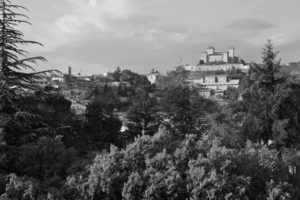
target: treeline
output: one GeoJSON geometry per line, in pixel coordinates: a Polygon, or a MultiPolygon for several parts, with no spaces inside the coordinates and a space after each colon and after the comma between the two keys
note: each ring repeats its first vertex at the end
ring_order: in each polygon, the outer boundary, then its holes
{"type": "Polygon", "coordinates": [[[0,132],[0,199],[6,200],[23,199],[109,199],[113,200],[126,199],[145,199],[149,200],[170,199],[266,199],[270,200],[287,199],[300,199],[300,177],[299,136],[300,122],[300,84],[297,78],[279,73],[280,63],[276,58],[277,54],[273,49],[273,44],[269,40],[263,49],[263,65],[252,64],[249,74],[244,77],[238,91],[226,91],[230,94],[228,105],[220,106],[212,101],[202,98],[197,90],[179,85],[160,92],[141,85],[132,96],[131,103],[124,109],[128,129],[121,132],[122,122],[116,113],[117,103],[116,97],[108,90],[95,90],[92,101],[88,106],[85,114],[82,118],[74,114],[70,108],[70,102],[57,92],[52,90],[38,91],[31,83],[31,79],[41,77],[43,73],[55,73],[51,71],[39,73],[22,73],[17,69],[29,67],[42,57],[25,58],[26,54],[19,46],[26,43],[22,38],[23,34],[15,28],[17,14],[13,12],[14,8],[22,8],[3,0],[0,6],[5,14],[1,16],[1,49],[0,132]]]}
{"type": "Polygon", "coordinates": [[[140,135],[152,135],[157,132],[161,128],[166,128],[180,136],[185,134],[180,132],[188,132],[193,133],[200,129],[207,129],[209,120],[205,114],[212,113],[219,109],[217,103],[205,98],[201,97],[197,89],[190,89],[186,87],[174,87],[161,91],[150,91],[142,86],[137,88],[135,94],[128,98],[125,102],[121,102],[118,95],[111,91],[101,91],[95,90],[90,102],[88,105],[84,116],[76,116],[69,111],[68,120],[64,122],[74,129],[71,129],[75,132],[74,137],[81,137],[81,139],[74,139],[73,145],[77,144],[82,147],[77,149],[83,153],[92,150],[99,151],[105,149],[109,149],[111,144],[115,145],[120,148],[126,147],[125,145],[134,141],[134,138],[140,135]]]}

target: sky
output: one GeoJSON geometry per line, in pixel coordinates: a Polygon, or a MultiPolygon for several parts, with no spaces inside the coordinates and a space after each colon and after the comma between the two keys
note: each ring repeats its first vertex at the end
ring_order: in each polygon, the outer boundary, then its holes
{"type": "Polygon", "coordinates": [[[271,39],[283,63],[294,61],[300,61],[300,14],[299,10],[300,0],[160,0],[30,0],[13,0],[13,3],[25,6],[29,10],[27,13],[33,26],[23,25],[19,28],[23,31],[25,38],[41,42],[44,46],[30,46],[26,47],[31,56],[44,56],[49,62],[39,64],[37,69],[57,69],[66,74],[68,65],[72,67],[73,73],[90,74],[98,74],[115,70],[117,66],[140,73],[149,73],[152,68],[164,72],[172,70],[180,64],[186,64],[195,65],[200,59],[201,51],[205,51],[208,46],[214,46],[217,51],[226,51],[230,46],[234,46],[238,55],[247,62],[260,62],[262,49],[267,39],[271,39]]]}

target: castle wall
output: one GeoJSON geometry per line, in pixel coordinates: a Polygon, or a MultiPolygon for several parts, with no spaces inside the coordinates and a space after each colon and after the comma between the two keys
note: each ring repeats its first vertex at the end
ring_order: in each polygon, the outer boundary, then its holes
{"type": "Polygon", "coordinates": [[[208,58],[208,62],[216,62],[223,61],[223,56],[221,55],[209,55],[208,58]]]}
{"type": "Polygon", "coordinates": [[[184,66],[184,69],[187,71],[200,71],[204,72],[215,71],[221,71],[221,70],[225,71],[235,69],[239,69],[243,71],[244,72],[248,72],[248,71],[250,67],[249,65],[237,64],[236,64],[232,63],[234,64],[229,64],[211,65],[206,65],[188,66],[184,66]]]}

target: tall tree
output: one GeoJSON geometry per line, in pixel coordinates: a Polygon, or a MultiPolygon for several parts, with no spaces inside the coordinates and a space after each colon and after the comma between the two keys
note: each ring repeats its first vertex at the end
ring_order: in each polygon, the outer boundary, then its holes
{"type": "Polygon", "coordinates": [[[117,67],[114,73],[113,74],[114,81],[121,81],[120,78],[121,80],[122,70],[119,68],[121,67],[117,67]]]}
{"type": "Polygon", "coordinates": [[[278,74],[280,67],[280,58],[279,60],[277,59],[278,51],[274,51],[274,47],[272,42],[268,39],[263,50],[262,54],[263,66],[261,67],[257,66],[256,68],[257,68],[259,73],[259,77],[257,81],[261,89],[266,90],[264,91],[274,92],[274,89],[280,80],[278,76],[278,74]]]}
{"type": "Polygon", "coordinates": [[[27,57],[28,52],[21,48],[20,46],[31,44],[41,45],[40,43],[33,41],[23,39],[23,33],[17,29],[21,23],[30,24],[26,19],[29,17],[17,11],[22,10],[27,10],[24,7],[12,4],[9,0],[1,0],[0,3],[0,56],[1,54],[0,66],[0,132],[2,132],[3,128],[7,123],[13,114],[18,111],[18,106],[16,106],[16,101],[23,97],[27,91],[34,88],[32,81],[35,78],[39,78],[43,74],[48,73],[53,73],[53,70],[39,72],[35,72],[31,64],[37,64],[38,61],[46,61],[46,59],[40,56],[34,57],[27,57]],[[24,72],[24,71],[32,70],[29,72],[24,72]]]}
{"type": "Polygon", "coordinates": [[[1,57],[0,72],[0,99],[1,105],[0,111],[3,112],[10,113],[17,109],[14,102],[25,95],[27,90],[36,89],[32,83],[33,79],[41,78],[42,75],[46,73],[53,73],[53,70],[49,70],[40,72],[36,72],[32,66],[32,64],[37,64],[38,61],[47,61],[44,57],[39,56],[33,57],[28,57],[28,52],[20,47],[29,44],[42,45],[41,43],[34,41],[23,39],[23,33],[17,29],[20,24],[30,24],[27,20],[27,16],[17,11],[27,9],[22,6],[14,5],[8,0],[1,0],[0,3],[0,53],[1,57]]]}
{"type": "MultiPolygon", "coordinates": [[[[22,101],[26,97],[35,96],[34,92],[38,89],[33,83],[34,80],[43,78],[47,75],[56,73],[58,71],[52,70],[41,71],[39,72],[35,71],[34,66],[39,61],[46,61],[46,59],[40,56],[33,57],[29,57],[29,53],[22,48],[27,45],[41,45],[41,43],[34,41],[24,39],[23,33],[18,29],[20,24],[31,24],[27,21],[28,17],[24,13],[27,9],[19,5],[14,4],[8,0],[0,0],[0,93],[0,159],[0,171],[1,177],[11,173],[26,173],[20,175],[35,176],[29,173],[34,172],[32,163],[36,164],[38,170],[43,164],[44,171],[50,175],[46,179],[52,183],[47,184],[49,188],[60,182],[49,177],[53,177],[56,179],[58,170],[53,168],[52,172],[49,171],[49,164],[40,162],[46,158],[41,154],[40,159],[35,156],[41,152],[41,146],[45,147],[45,143],[55,141],[51,138],[53,131],[47,124],[43,123],[40,117],[37,113],[32,111],[26,112],[26,105],[22,105],[22,101]],[[28,164],[28,171],[24,171],[24,162],[28,164]],[[37,140],[41,137],[43,131],[47,136],[43,139],[37,140]],[[15,137],[14,141],[7,139],[15,137]],[[20,161],[20,167],[16,164],[20,161]],[[27,157],[29,154],[34,157],[27,157]],[[9,132],[9,129],[14,131],[9,132]]],[[[46,160],[50,161],[49,158],[59,158],[60,165],[65,169],[64,175],[69,165],[65,165],[66,159],[61,157],[65,152],[64,146],[63,142],[58,140],[56,144],[48,146],[50,151],[54,150],[54,153],[58,148],[57,144],[64,148],[51,155],[47,152],[43,152],[49,156],[46,160]]],[[[19,199],[18,196],[11,197],[9,195],[7,199],[19,199]]],[[[10,188],[7,184],[6,188],[10,188]]],[[[24,199],[28,197],[23,196],[24,199]]]]}
{"type": "Polygon", "coordinates": [[[256,138],[258,138],[266,143],[272,138],[272,130],[273,120],[271,114],[273,103],[271,98],[274,94],[276,86],[279,83],[280,79],[278,76],[278,73],[280,65],[280,61],[276,59],[278,52],[274,52],[274,48],[272,42],[268,40],[263,49],[262,56],[263,61],[262,65],[254,64],[252,67],[251,74],[249,75],[252,82],[250,86],[243,95],[246,106],[249,110],[249,117],[257,119],[257,127],[258,132],[254,135],[260,135],[256,138]]]}
{"type": "Polygon", "coordinates": [[[27,9],[22,6],[13,4],[8,0],[1,0],[0,3],[0,52],[1,58],[0,63],[0,104],[1,102],[0,111],[0,133],[2,134],[3,127],[11,120],[14,114],[21,111],[17,103],[20,99],[29,94],[32,94],[32,91],[37,89],[32,83],[34,79],[38,79],[49,73],[52,74],[56,72],[52,70],[37,72],[34,69],[33,64],[37,64],[38,61],[47,61],[44,57],[39,56],[33,57],[28,57],[28,52],[22,48],[22,46],[31,44],[38,45],[42,45],[41,43],[34,41],[24,39],[24,36],[22,32],[17,29],[20,24],[31,24],[27,21],[28,17],[20,12],[20,10],[26,11],[27,9]]]}
{"type": "Polygon", "coordinates": [[[202,98],[192,90],[188,87],[178,86],[179,87],[170,88],[168,89],[164,98],[162,102],[162,112],[166,113],[165,119],[167,119],[165,125],[176,135],[183,137],[187,134],[197,134],[202,135],[204,126],[203,114],[205,111],[205,109],[214,106],[207,103],[206,108],[203,107],[206,103],[203,98],[202,98]]]}
{"type": "Polygon", "coordinates": [[[240,134],[253,141],[268,143],[272,142],[277,148],[294,146],[295,148],[300,142],[300,137],[298,133],[300,131],[299,122],[300,105],[298,102],[300,91],[300,82],[297,80],[287,75],[282,75],[279,70],[280,68],[280,59],[277,59],[278,52],[274,51],[274,47],[271,41],[268,39],[262,53],[262,59],[263,63],[260,65],[254,64],[251,69],[250,74],[244,79],[247,83],[244,86],[242,106],[244,114],[240,119],[240,130],[240,134]]]}
{"type": "Polygon", "coordinates": [[[138,135],[144,134],[148,135],[152,135],[158,131],[160,120],[159,121],[158,110],[158,106],[157,101],[153,98],[150,97],[148,92],[146,91],[140,91],[138,95],[135,96],[133,104],[129,109],[127,113],[128,125],[128,129],[127,133],[129,134],[128,137],[132,139],[138,135]]]}

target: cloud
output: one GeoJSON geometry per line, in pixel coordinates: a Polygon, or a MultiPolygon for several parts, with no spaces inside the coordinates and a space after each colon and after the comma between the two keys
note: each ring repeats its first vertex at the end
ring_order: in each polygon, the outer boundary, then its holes
{"type": "Polygon", "coordinates": [[[105,30],[109,28],[110,24],[113,20],[127,19],[135,15],[137,11],[134,5],[131,0],[66,0],[69,1],[72,8],[71,14],[79,17],[82,22],[94,25],[99,28],[105,30]]]}
{"type": "MultiPolygon", "coordinates": [[[[198,62],[202,50],[211,45],[215,46],[218,51],[225,51],[231,45],[235,46],[239,55],[247,61],[260,61],[261,49],[267,38],[273,39],[274,43],[285,49],[298,47],[292,43],[297,40],[300,30],[296,20],[299,14],[295,11],[285,15],[277,10],[282,7],[283,3],[278,0],[265,0],[255,0],[251,1],[243,0],[214,1],[194,0],[183,1],[179,0],[153,0],[149,1],[131,0],[37,0],[27,1],[23,0],[27,4],[34,17],[32,18],[33,26],[28,29],[23,29],[29,38],[43,43],[45,48],[34,48],[33,53],[38,55],[42,54],[50,61],[48,65],[57,66],[65,66],[70,65],[79,69],[85,68],[91,73],[98,73],[113,69],[117,66],[125,66],[139,72],[148,72],[150,68],[159,66],[159,70],[165,71],[168,66],[176,65],[181,56],[184,63],[194,64],[198,62]]],[[[285,10],[291,10],[291,4],[284,4],[285,10]]]]}
{"type": "Polygon", "coordinates": [[[145,37],[145,40],[150,40],[152,33],[148,24],[153,23],[154,19],[151,17],[145,16],[139,12],[133,0],[65,0],[69,5],[65,13],[59,16],[53,21],[41,24],[35,29],[34,33],[29,31],[28,32],[29,35],[35,35],[37,40],[47,44],[48,51],[53,51],[65,45],[71,45],[75,42],[86,39],[88,37],[100,37],[108,33],[120,37],[125,37],[136,34],[137,32],[144,33],[145,37]]]}
{"type": "Polygon", "coordinates": [[[93,14],[89,11],[97,11],[101,12],[97,14],[101,14],[104,13],[109,15],[109,17],[121,18],[128,17],[135,13],[136,11],[132,2],[132,0],[67,0],[70,4],[72,4],[73,8],[77,9],[76,11],[80,13],[86,13],[93,14]]]}
{"type": "Polygon", "coordinates": [[[247,30],[259,31],[269,29],[274,27],[274,25],[268,22],[262,20],[256,19],[242,19],[237,21],[236,21],[231,24],[230,25],[225,27],[226,28],[232,29],[247,30]]]}
{"type": "Polygon", "coordinates": [[[290,28],[287,27],[283,32],[283,26],[273,25],[275,24],[259,19],[248,18],[244,19],[238,20],[223,28],[225,30],[232,35],[234,35],[237,39],[255,47],[260,47],[265,43],[267,39],[271,39],[272,40],[278,44],[283,44],[288,42],[292,39],[286,36],[290,35],[288,34],[287,33],[290,28]]]}
{"type": "Polygon", "coordinates": [[[73,15],[64,15],[58,19],[55,23],[56,28],[60,31],[65,35],[77,35],[79,34],[77,30],[79,30],[82,26],[82,24],[79,18],[73,15]]]}
{"type": "MultiPolygon", "coordinates": [[[[140,1],[134,0],[64,0],[69,3],[69,9],[62,15],[58,16],[55,21],[40,25],[39,30],[35,29],[35,32],[39,32],[41,34],[34,34],[37,36],[37,40],[47,44],[47,51],[55,51],[65,46],[73,47],[75,43],[79,43],[93,38],[95,42],[102,41],[101,37],[106,38],[107,34],[112,36],[108,39],[114,39],[118,37],[126,39],[135,37],[135,40],[140,42],[152,50],[162,48],[165,42],[174,41],[185,41],[187,29],[179,27],[162,25],[157,17],[145,14],[141,11],[150,3],[140,3],[140,1]]],[[[152,2],[151,6],[158,5],[152,2]]]]}

